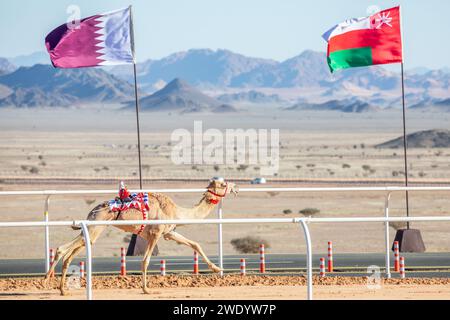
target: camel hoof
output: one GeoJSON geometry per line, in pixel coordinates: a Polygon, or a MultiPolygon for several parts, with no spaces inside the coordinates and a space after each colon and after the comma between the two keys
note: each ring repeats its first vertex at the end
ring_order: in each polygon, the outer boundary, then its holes
{"type": "Polygon", "coordinates": [[[144,294],[150,294],[151,293],[149,288],[147,287],[143,287],[143,290],[144,294]]]}
{"type": "Polygon", "coordinates": [[[59,291],[61,292],[61,296],[68,296],[71,294],[67,291],[63,290],[59,291]]]}
{"type": "Polygon", "coordinates": [[[222,270],[223,272],[223,270],[215,265],[211,265],[210,268],[213,272],[218,273],[220,273],[222,270]]]}

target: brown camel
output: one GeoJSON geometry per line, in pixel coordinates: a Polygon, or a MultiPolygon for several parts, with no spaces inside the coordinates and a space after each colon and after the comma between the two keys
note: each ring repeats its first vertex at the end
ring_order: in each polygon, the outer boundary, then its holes
{"type": "MultiPolygon", "coordinates": [[[[221,180],[212,180],[199,203],[192,208],[185,208],[178,206],[166,195],[155,193],[149,195],[149,219],[203,219],[207,217],[214,208],[221,198],[232,192],[236,195],[238,191],[237,186],[232,183],[228,183],[221,180]]],[[[172,240],[180,244],[186,245],[199,253],[212,271],[217,272],[221,272],[220,268],[210,261],[199,244],[183,236],[174,230],[177,225],[146,225],[139,235],[148,241],[148,245],[142,261],[142,271],[143,291],[148,294],[149,290],[147,286],[147,270],[153,249],[161,236],[166,240],[172,240]]],[[[60,287],[61,295],[66,295],[65,282],[67,271],[73,258],[84,248],[84,239],[81,233],[75,239],[68,243],[57,248],[53,265],[45,276],[45,283],[47,283],[60,259],[63,259],[62,272],[60,287]]],[[[103,202],[95,207],[88,215],[87,220],[101,221],[118,220],[142,220],[142,212],[135,209],[130,209],[121,213],[111,211],[107,202],[103,202]]],[[[91,245],[95,242],[107,226],[94,226],[88,226],[91,241],[91,245]]],[[[113,226],[126,232],[138,233],[141,225],[115,225],[113,226]]]]}

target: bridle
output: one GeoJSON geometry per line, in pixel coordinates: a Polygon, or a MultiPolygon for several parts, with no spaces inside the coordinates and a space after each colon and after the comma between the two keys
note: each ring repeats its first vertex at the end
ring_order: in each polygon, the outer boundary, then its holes
{"type": "MultiPolygon", "coordinates": [[[[218,194],[208,189],[207,192],[215,196],[220,198],[224,198],[226,196],[228,189],[228,184],[226,181],[226,187],[223,195],[218,194]]],[[[221,199],[208,199],[209,202],[213,204],[217,204],[220,200],[221,199]]]]}

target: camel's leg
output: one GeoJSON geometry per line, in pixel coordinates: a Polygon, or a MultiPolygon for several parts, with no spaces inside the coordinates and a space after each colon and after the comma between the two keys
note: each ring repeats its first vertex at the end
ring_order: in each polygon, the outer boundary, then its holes
{"type": "Polygon", "coordinates": [[[44,284],[46,284],[47,285],[49,280],[54,274],[55,269],[60,260],[66,256],[68,254],[81,245],[83,245],[83,237],[82,235],[78,235],[78,236],[68,243],[57,248],[53,264],[47,273],[44,280],[44,284]]]}
{"type": "Polygon", "coordinates": [[[63,260],[62,272],[60,286],[60,292],[63,296],[68,294],[68,293],[65,288],[66,277],[68,268],[70,264],[76,255],[83,249],[84,245],[83,243],[82,245],[73,250],[70,254],[66,255],[63,260]]]}
{"type": "Polygon", "coordinates": [[[204,252],[200,245],[196,242],[189,239],[174,231],[170,232],[163,236],[165,240],[173,240],[177,242],[178,244],[182,244],[190,247],[199,253],[207,264],[210,269],[214,272],[219,272],[222,270],[217,266],[211,262],[204,252]]]}
{"type": "Polygon", "coordinates": [[[155,246],[161,236],[162,232],[160,230],[159,232],[151,233],[147,235],[146,239],[148,242],[148,246],[145,253],[144,257],[142,261],[142,273],[143,289],[144,293],[149,294],[150,292],[147,286],[147,269],[150,262],[151,256],[155,246]]]}
{"type": "MultiPolygon", "coordinates": [[[[85,247],[84,241],[84,237],[80,234],[81,240],[74,243],[64,256],[64,259],[62,269],[62,273],[60,285],[60,290],[62,296],[68,294],[64,287],[66,278],[67,270],[70,265],[70,263],[76,255],[85,247]]],[[[88,226],[90,238],[91,245],[93,245],[103,231],[107,226],[88,226]]]]}

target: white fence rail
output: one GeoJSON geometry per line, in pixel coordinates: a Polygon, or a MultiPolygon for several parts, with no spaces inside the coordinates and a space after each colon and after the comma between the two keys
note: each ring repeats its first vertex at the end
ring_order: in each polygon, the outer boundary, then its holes
{"type": "Polygon", "coordinates": [[[346,218],[307,218],[251,219],[212,219],[196,220],[192,219],[180,220],[140,220],[118,221],[89,221],[85,220],[77,221],[32,222],[4,222],[0,223],[0,228],[5,227],[38,227],[61,226],[73,226],[71,225],[81,226],[86,246],[86,295],[88,300],[93,300],[92,283],[92,253],[88,225],[139,225],[182,224],[186,225],[191,224],[239,224],[272,223],[296,223],[300,224],[303,230],[306,242],[307,253],[307,276],[307,300],[313,300],[312,253],[312,243],[308,224],[313,223],[336,223],[365,222],[369,223],[380,222],[387,224],[390,222],[405,222],[450,221],[450,216],[433,216],[431,217],[398,217],[390,218],[376,217],[372,218],[368,217],[346,218]]]}

